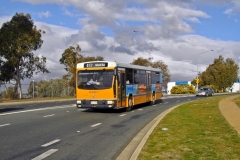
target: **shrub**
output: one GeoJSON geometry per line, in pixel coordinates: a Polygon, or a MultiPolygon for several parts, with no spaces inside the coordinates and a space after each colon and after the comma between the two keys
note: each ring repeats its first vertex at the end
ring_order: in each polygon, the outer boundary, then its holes
{"type": "Polygon", "coordinates": [[[196,89],[192,86],[187,84],[181,84],[183,85],[174,86],[171,90],[171,94],[192,94],[196,93],[196,89]]]}
{"type": "Polygon", "coordinates": [[[3,97],[7,99],[16,99],[17,98],[17,94],[15,92],[15,88],[13,87],[8,87],[6,91],[4,92],[3,93],[3,97]]]}

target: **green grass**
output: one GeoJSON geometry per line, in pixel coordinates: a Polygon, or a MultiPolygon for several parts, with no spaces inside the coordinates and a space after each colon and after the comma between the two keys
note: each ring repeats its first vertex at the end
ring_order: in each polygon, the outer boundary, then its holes
{"type": "Polygon", "coordinates": [[[238,97],[235,99],[234,100],[238,107],[240,107],[240,97],[238,97]]]}
{"type": "Polygon", "coordinates": [[[240,160],[240,137],[237,132],[231,127],[222,115],[219,109],[218,104],[225,96],[218,96],[194,101],[184,104],[176,108],[171,112],[163,118],[163,119],[154,130],[147,141],[142,150],[137,160],[167,159],[180,160],[222,160],[233,159],[240,160]],[[162,128],[168,128],[168,130],[162,130],[162,128]]]}

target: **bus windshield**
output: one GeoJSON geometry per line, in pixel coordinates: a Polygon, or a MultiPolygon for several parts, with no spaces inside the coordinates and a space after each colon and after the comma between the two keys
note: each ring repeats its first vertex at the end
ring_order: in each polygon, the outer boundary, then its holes
{"type": "Polygon", "coordinates": [[[114,72],[113,70],[89,70],[85,71],[79,71],[78,74],[78,84],[78,88],[81,89],[93,89],[91,90],[104,89],[111,88],[112,86],[112,84],[114,72]]]}

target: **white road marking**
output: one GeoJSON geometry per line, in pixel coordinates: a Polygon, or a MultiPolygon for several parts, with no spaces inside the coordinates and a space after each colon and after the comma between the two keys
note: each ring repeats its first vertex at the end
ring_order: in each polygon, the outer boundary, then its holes
{"type": "Polygon", "coordinates": [[[121,115],[119,116],[121,117],[126,115],[127,114],[123,114],[121,115]]]}
{"type": "Polygon", "coordinates": [[[163,103],[166,104],[170,102],[168,102],[163,103]]]}
{"type": "Polygon", "coordinates": [[[53,114],[49,115],[43,116],[44,118],[54,116],[56,114],[53,114]]]}
{"type": "Polygon", "coordinates": [[[2,127],[10,125],[11,124],[2,124],[4,125],[0,125],[0,127],[2,127]]]}
{"type": "Polygon", "coordinates": [[[144,110],[142,109],[137,109],[140,110],[144,110]]]}
{"type": "Polygon", "coordinates": [[[93,125],[90,127],[95,127],[102,124],[103,123],[98,123],[93,125]]]}
{"type": "Polygon", "coordinates": [[[7,113],[1,114],[0,115],[0,116],[7,115],[15,114],[22,113],[32,112],[37,111],[46,110],[50,110],[62,108],[70,108],[74,106],[65,105],[67,106],[52,107],[42,108],[29,110],[14,112],[7,113]]]}
{"type": "Polygon", "coordinates": [[[42,154],[37,157],[33,158],[32,160],[41,160],[49,156],[59,150],[57,149],[51,149],[46,152],[42,154]]]}
{"type": "Polygon", "coordinates": [[[46,147],[51,145],[60,141],[60,139],[56,139],[56,140],[50,142],[43,145],[42,146],[42,147],[46,147]]]}

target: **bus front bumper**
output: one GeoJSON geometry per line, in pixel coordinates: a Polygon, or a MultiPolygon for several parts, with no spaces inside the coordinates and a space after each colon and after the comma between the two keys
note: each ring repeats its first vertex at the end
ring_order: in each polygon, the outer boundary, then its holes
{"type": "Polygon", "coordinates": [[[104,109],[115,109],[116,105],[116,101],[110,100],[96,100],[98,101],[94,100],[77,100],[76,103],[77,108],[89,108],[104,109]]]}

